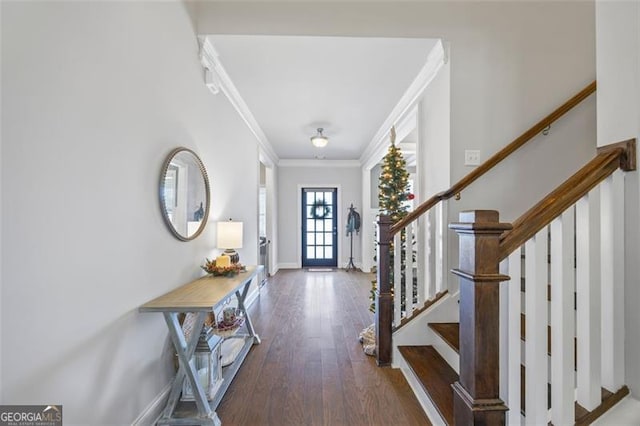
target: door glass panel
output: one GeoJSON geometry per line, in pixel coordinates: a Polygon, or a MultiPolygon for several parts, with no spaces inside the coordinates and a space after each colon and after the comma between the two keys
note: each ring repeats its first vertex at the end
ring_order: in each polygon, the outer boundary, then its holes
{"type": "Polygon", "coordinates": [[[314,220],[307,220],[306,231],[308,232],[312,232],[316,230],[315,227],[316,221],[314,220]]]}
{"type": "Polygon", "coordinates": [[[329,207],[327,210],[327,211],[324,217],[327,218],[332,218],[333,216],[333,208],[329,207]]]}
{"type": "Polygon", "coordinates": [[[305,204],[308,205],[313,205],[313,204],[315,201],[315,193],[313,192],[308,192],[304,195],[306,196],[305,204]]]}
{"type": "Polygon", "coordinates": [[[327,259],[331,259],[332,255],[332,247],[328,246],[325,246],[324,249],[324,258],[327,259]]]}

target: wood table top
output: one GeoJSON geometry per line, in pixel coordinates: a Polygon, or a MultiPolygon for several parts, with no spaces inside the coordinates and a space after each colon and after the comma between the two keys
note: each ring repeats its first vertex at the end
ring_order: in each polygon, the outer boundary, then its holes
{"type": "Polygon", "coordinates": [[[264,268],[261,264],[256,266],[246,266],[246,272],[242,272],[232,277],[214,277],[209,275],[193,281],[175,289],[146,303],[139,307],[139,312],[197,312],[201,311],[210,312],[220,303],[232,295],[236,291],[258,274],[264,268]]]}

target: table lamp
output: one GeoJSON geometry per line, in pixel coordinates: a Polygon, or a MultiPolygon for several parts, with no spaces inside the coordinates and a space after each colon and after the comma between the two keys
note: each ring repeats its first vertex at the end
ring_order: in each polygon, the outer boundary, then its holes
{"type": "Polygon", "coordinates": [[[217,247],[225,250],[223,254],[230,257],[231,263],[239,263],[239,255],[235,250],[243,247],[243,222],[235,222],[230,219],[228,221],[221,221],[217,223],[217,247]]]}

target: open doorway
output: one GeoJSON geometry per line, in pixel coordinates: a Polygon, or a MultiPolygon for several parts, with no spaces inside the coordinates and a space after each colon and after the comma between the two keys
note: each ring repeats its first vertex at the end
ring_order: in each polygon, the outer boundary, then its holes
{"type": "Polygon", "coordinates": [[[259,249],[258,264],[263,266],[263,272],[259,275],[258,280],[260,286],[264,285],[269,274],[269,260],[270,245],[271,241],[268,237],[269,233],[268,228],[269,219],[268,204],[267,168],[261,161],[260,161],[259,184],[258,215],[258,237],[259,249]]]}

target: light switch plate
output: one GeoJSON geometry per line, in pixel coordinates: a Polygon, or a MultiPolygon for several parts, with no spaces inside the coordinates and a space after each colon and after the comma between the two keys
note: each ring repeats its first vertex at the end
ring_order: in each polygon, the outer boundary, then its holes
{"type": "Polygon", "coordinates": [[[465,150],[465,160],[464,165],[467,166],[476,166],[480,165],[480,151],[478,150],[465,150]]]}

